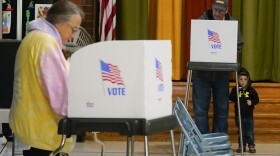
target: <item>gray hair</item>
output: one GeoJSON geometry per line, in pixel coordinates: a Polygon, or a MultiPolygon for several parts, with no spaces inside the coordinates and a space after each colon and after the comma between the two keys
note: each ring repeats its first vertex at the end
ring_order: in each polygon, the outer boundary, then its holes
{"type": "Polygon", "coordinates": [[[67,0],[61,0],[57,2],[53,4],[53,5],[48,11],[46,16],[46,20],[52,24],[55,24],[67,22],[70,20],[73,15],[80,15],[82,19],[83,17],[84,19],[85,14],[77,5],[67,0]]]}

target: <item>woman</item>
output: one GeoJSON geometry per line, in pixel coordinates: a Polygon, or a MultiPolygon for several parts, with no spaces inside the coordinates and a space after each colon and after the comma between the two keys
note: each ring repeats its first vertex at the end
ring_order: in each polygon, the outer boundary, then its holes
{"type": "MultiPolygon", "coordinates": [[[[24,151],[23,155],[26,156],[37,155],[44,156],[48,156],[50,152],[56,149],[60,143],[61,139],[61,136],[57,134],[58,123],[61,118],[67,116],[68,94],[68,64],[62,52],[64,47],[63,43],[74,37],[74,36],[80,25],[84,16],[83,12],[77,5],[65,0],[54,3],[53,5],[49,10],[45,19],[37,19],[29,23],[28,28],[28,33],[22,41],[17,53],[15,67],[14,89],[13,98],[10,115],[10,126],[14,133],[16,138],[26,145],[30,146],[30,150],[24,151]]],[[[75,137],[72,137],[67,140],[65,147],[63,148],[63,152],[68,153],[73,149],[75,141],[75,137]]]]}

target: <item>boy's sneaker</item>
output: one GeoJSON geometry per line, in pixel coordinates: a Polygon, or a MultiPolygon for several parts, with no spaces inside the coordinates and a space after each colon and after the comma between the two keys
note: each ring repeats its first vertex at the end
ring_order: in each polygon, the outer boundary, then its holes
{"type": "MultiPolygon", "coordinates": [[[[237,147],[239,148],[236,150],[236,153],[241,153],[241,147],[237,147]]],[[[246,147],[244,145],[243,150],[243,152],[246,152],[246,147]]]]}
{"type": "Polygon", "coordinates": [[[249,146],[249,153],[256,153],[256,151],[255,146],[249,146]]]}

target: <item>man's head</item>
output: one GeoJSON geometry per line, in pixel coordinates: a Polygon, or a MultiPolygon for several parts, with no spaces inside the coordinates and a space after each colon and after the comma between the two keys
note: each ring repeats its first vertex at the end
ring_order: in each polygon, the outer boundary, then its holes
{"type": "Polygon", "coordinates": [[[226,13],[227,15],[228,9],[228,0],[214,0],[212,4],[212,10],[213,18],[216,20],[224,20],[226,13]]]}

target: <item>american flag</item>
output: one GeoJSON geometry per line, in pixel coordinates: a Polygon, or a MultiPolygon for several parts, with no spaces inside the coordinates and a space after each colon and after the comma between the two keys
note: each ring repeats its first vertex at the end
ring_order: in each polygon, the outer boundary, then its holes
{"type": "Polygon", "coordinates": [[[156,78],[157,78],[161,81],[163,81],[163,77],[162,68],[161,62],[156,59],[155,58],[156,68],[156,78]]]}
{"type": "Polygon", "coordinates": [[[220,39],[219,38],[219,34],[217,32],[213,31],[212,31],[208,29],[208,40],[216,43],[221,43],[220,39]]]}
{"type": "Polygon", "coordinates": [[[101,71],[103,81],[108,81],[112,83],[113,84],[121,85],[125,85],[123,79],[122,81],[121,72],[118,67],[118,66],[110,64],[111,63],[107,63],[101,60],[100,59],[101,71]]]}
{"type": "Polygon", "coordinates": [[[117,39],[116,38],[116,0],[100,0],[100,18],[99,29],[100,41],[113,40],[117,39]]]}

